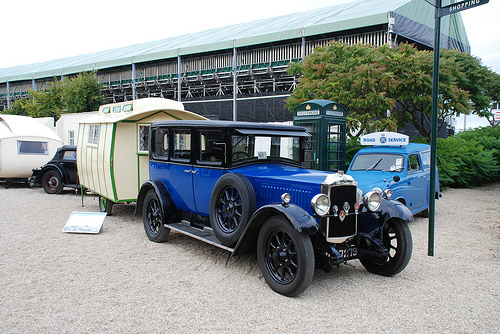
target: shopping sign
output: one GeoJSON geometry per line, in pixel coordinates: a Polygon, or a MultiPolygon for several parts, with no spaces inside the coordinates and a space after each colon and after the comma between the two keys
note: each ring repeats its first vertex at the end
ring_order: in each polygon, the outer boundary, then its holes
{"type": "Polygon", "coordinates": [[[360,137],[360,143],[363,145],[380,145],[384,146],[405,145],[409,145],[409,137],[403,134],[391,132],[377,132],[375,133],[368,134],[360,137]]]}
{"type": "Polygon", "coordinates": [[[467,1],[462,1],[457,3],[442,7],[439,10],[439,16],[441,17],[459,12],[468,9],[481,5],[486,4],[490,1],[488,0],[469,0],[467,1]]]}

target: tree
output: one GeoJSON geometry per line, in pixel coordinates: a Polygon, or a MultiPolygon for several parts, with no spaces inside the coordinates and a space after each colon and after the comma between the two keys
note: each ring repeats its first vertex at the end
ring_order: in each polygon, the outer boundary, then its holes
{"type": "MultiPolygon", "coordinates": [[[[312,54],[299,63],[292,63],[287,73],[300,76],[300,83],[287,100],[287,108],[292,109],[297,105],[310,99],[327,99],[342,103],[348,110],[347,120],[351,130],[357,129],[356,136],[365,130],[373,131],[406,127],[407,123],[411,122],[423,137],[430,137],[430,125],[432,102],[432,79],[433,53],[429,51],[420,51],[410,44],[402,44],[396,48],[386,46],[378,47],[363,45],[351,45],[334,42],[324,47],[317,47],[312,54]],[[386,116],[386,110],[391,110],[391,116],[386,116]]],[[[498,75],[490,74],[477,58],[455,51],[444,51],[440,61],[440,74],[438,108],[438,122],[441,127],[445,126],[447,117],[463,114],[468,114],[472,111],[478,113],[489,105],[496,90],[498,99],[498,75]],[[486,77],[493,78],[484,83],[486,77]]]]}
{"type": "Polygon", "coordinates": [[[64,87],[63,97],[69,113],[85,112],[90,111],[97,110],[101,104],[104,104],[105,100],[100,92],[103,87],[103,85],[99,83],[95,75],[95,72],[79,73],[75,78],[71,79],[64,87]]]}
{"type": "MultiPolygon", "coordinates": [[[[497,106],[500,102],[500,75],[488,69],[488,72],[483,79],[486,87],[487,94],[490,98],[497,106]]],[[[480,117],[485,117],[493,128],[496,128],[500,123],[496,123],[494,120],[494,116],[490,104],[490,106],[480,111],[476,112],[480,117]]]]}
{"type": "MultiPolygon", "coordinates": [[[[433,53],[429,51],[419,51],[414,46],[407,44],[402,44],[397,48],[392,49],[386,46],[379,48],[385,57],[385,64],[389,71],[394,75],[394,79],[397,83],[395,90],[389,93],[397,102],[393,112],[399,127],[404,128],[409,120],[423,137],[430,137],[432,100],[432,79],[433,53]]],[[[458,85],[460,81],[465,82],[463,73],[464,69],[456,60],[450,52],[447,57],[440,58],[440,71],[438,109],[438,123],[440,128],[446,126],[446,119],[451,116],[458,115],[463,113],[468,114],[470,110],[469,93],[458,85]]]]}
{"type": "Polygon", "coordinates": [[[62,96],[63,92],[63,83],[56,79],[54,81],[48,83],[48,89],[45,91],[41,91],[29,90],[28,97],[15,101],[11,110],[4,110],[4,113],[29,116],[34,118],[43,117],[54,117],[56,120],[60,115],[64,107],[64,104],[62,96]]]}
{"type": "Polygon", "coordinates": [[[347,119],[349,128],[358,135],[366,129],[373,130],[380,130],[395,127],[392,117],[386,118],[386,111],[391,109],[395,104],[395,100],[388,96],[387,92],[394,89],[395,82],[391,73],[389,73],[381,61],[382,56],[375,47],[364,45],[351,45],[338,42],[334,42],[326,46],[315,48],[314,52],[299,63],[292,63],[287,73],[294,75],[300,75],[300,83],[287,100],[287,107],[291,110],[300,103],[314,99],[322,99],[333,100],[345,106],[348,111],[347,119]]]}
{"type": "Polygon", "coordinates": [[[4,113],[10,114],[23,115],[33,117],[53,117],[56,121],[63,111],[72,113],[97,110],[99,106],[105,102],[104,98],[100,92],[103,86],[99,84],[94,72],[82,73],[69,80],[61,81],[56,78],[51,82],[48,83],[48,89],[44,91],[29,90],[28,97],[15,101],[10,110],[4,110],[4,113]]]}

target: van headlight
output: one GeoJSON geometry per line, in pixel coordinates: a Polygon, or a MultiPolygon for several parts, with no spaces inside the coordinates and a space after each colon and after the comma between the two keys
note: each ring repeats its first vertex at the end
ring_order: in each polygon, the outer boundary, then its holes
{"type": "Polygon", "coordinates": [[[366,208],[371,211],[377,211],[380,206],[382,197],[382,193],[376,190],[378,190],[379,189],[374,189],[366,194],[363,198],[363,202],[366,208]]]}
{"type": "Polygon", "coordinates": [[[331,203],[330,204],[330,200],[328,196],[324,194],[316,194],[312,199],[310,204],[311,206],[312,211],[316,213],[317,215],[322,216],[326,215],[329,212],[331,203]]]}

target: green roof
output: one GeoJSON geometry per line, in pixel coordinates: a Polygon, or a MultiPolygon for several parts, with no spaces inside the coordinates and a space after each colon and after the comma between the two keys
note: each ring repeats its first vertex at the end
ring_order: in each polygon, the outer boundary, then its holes
{"type": "MultiPolygon", "coordinates": [[[[434,8],[424,0],[361,0],[337,5],[329,7],[212,29],[200,32],[117,48],[104,51],[32,64],[0,69],[0,83],[51,77],[138,63],[176,57],[184,55],[230,49],[234,46],[242,47],[298,38],[349,30],[388,23],[388,12],[395,18],[394,33],[428,46],[433,45],[434,15],[434,8]]],[[[442,48],[456,48],[470,53],[470,47],[460,14],[453,14],[442,19],[442,34],[446,37],[442,48]]]]}

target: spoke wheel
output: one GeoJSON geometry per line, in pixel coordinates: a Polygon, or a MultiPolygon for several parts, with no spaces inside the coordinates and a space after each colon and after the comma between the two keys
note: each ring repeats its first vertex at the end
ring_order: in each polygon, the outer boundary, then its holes
{"type": "Polygon", "coordinates": [[[372,257],[366,258],[360,258],[360,261],[367,270],[373,273],[385,276],[392,276],[402,271],[406,267],[410,260],[412,251],[412,239],[410,230],[406,222],[401,220],[393,219],[385,223],[382,233],[383,246],[388,250],[388,256],[381,258],[372,257]]]}
{"type": "Polygon", "coordinates": [[[216,217],[219,228],[225,233],[233,233],[237,229],[241,222],[242,218],[242,199],[237,189],[233,186],[227,186],[221,193],[218,200],[217,209],[217,215],[216,217]]]}
{"type": "Polygon", "coordinates": [[[165,242],[169,235],[170,229],[166,228],[164,224],[163,212],[160,201],[156,195],[155,190],[150,190],[146,195],[143,206],[143,221],[144,227],[146,234],[151,241],[158,242],[165,242]]]}
{"type": "Polygon", "coordinates": [[[256,207],[255,193],[253,187],[248,179],[240,174],[230,173],[222,176],[216,183],[212,192],[210,202],[210,222],[216,236],[222,244],[230,247],[235,245],[242,234],[248,222],[256,207]]]}
{"type": "Polygon", "coordinates": [[[63,189],[63,185],[61,176],[59,172],[55,170],[48,170],[43,176],[42,181],[42,185],[45,192],[49,194],[57,194],[61,193],[63,189]]]}
{"type": "Polygon", "coordinates": [[[271,289],[281,294],[288,296],[295,296],[303,292],[309,285],[312,280],[314,269],[314,253],[312,243],[309,236],[303,234],[294,229],[282,216],[276,216],[267,220],[259,233],[257,250],[258,260],[263,275],[271,289]]]}

